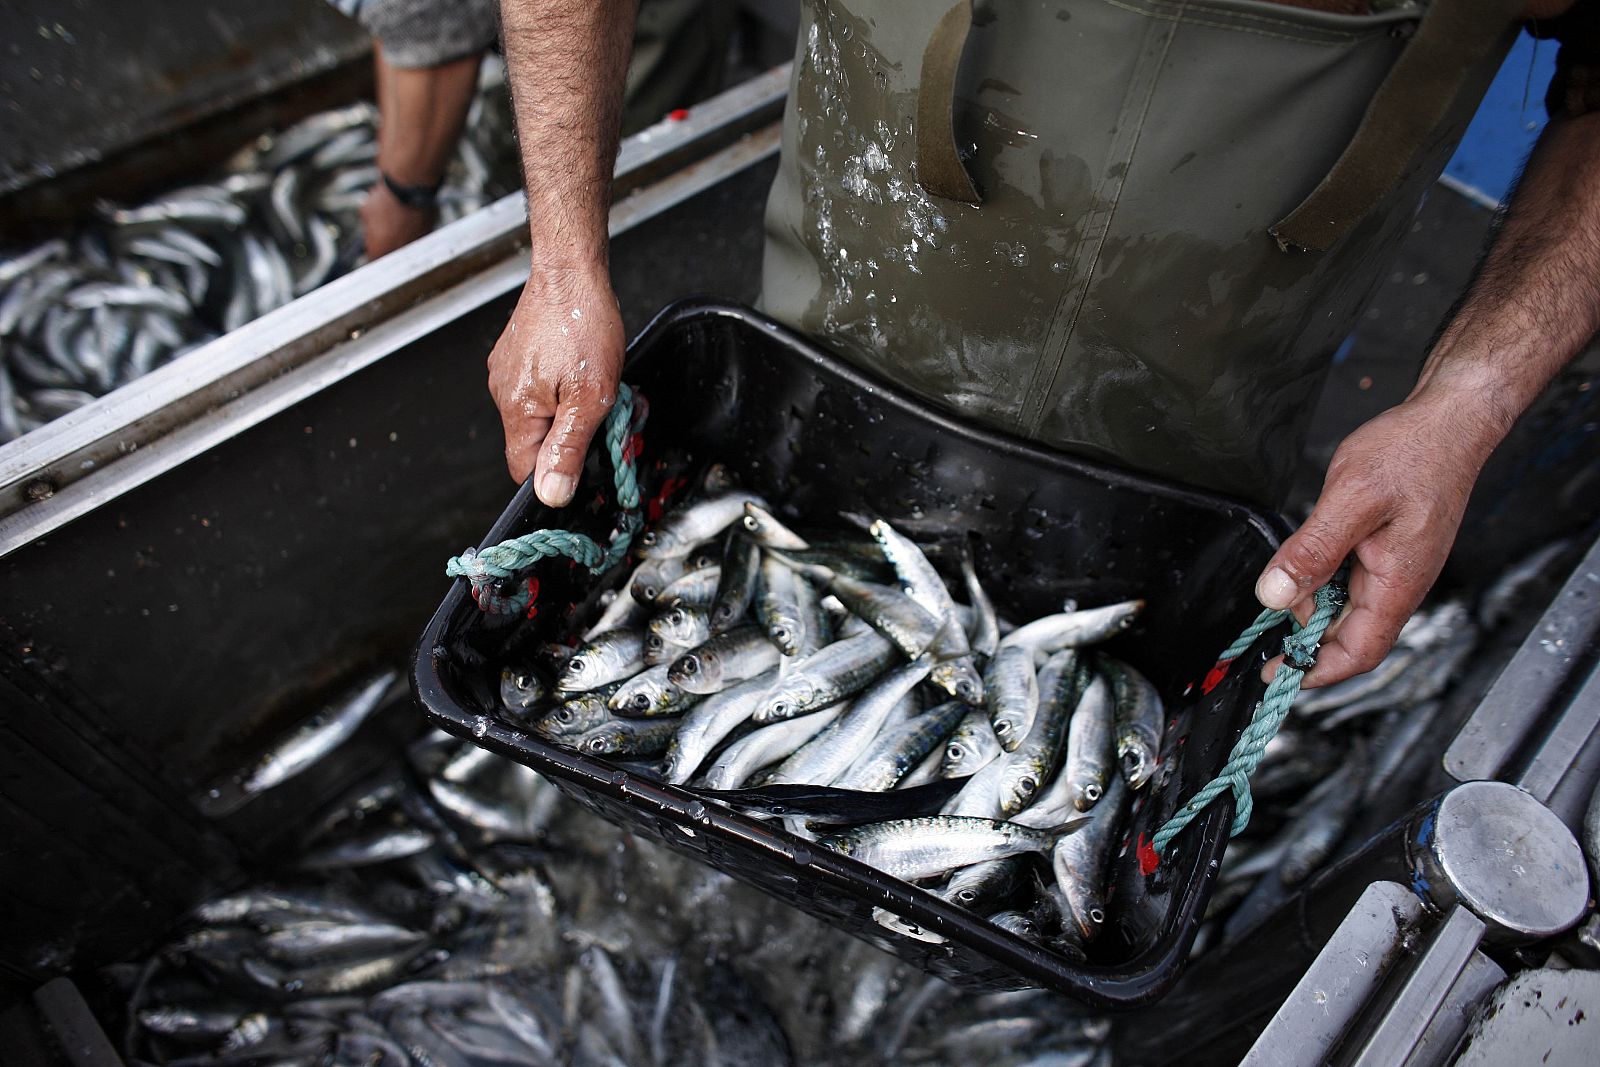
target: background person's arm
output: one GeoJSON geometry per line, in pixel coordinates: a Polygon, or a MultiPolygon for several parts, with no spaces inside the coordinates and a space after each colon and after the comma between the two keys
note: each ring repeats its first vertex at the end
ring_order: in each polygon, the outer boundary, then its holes
{"type": "Polygon", "coordinates": [[[615,399],[626,340],[609,276],[607,224],[625,78],[635,16],[635,0],[503,0],[503,38],[522,155],[532,242],[530,277],[507,326],[489,356],[489,388],[503,420],[508,470],[519,483],[533,474],[538,497],[557,507],[570,502],[589,442],[615,399]]]}
{"type": "Polygon", "coordinates": [[[1441,571],[1460,524],[1471,489],[1486,459],[1553,376],[1600,328],[1600,111],[1551,121],[1532,155],[1501,226],[1461,307],[1429,355],[1416,386],[1405,401],[1361,426],[1344,441],[1332,459],[1320,498],[1308,520],[1277,552],[1257,583],[1257,597],[1269,608],[1295,607],[1303,619],[1309,611],[1309,597],[1353,553],[1349,608],[1324,641],[1306,686],[1326,685],[1371,669],[1380,662],[1441,571]]]}
{"type": "MultiPolygon", "coordinates": [[[[400,67],[388,62],[381,42],[374,46],[376,93],[380,112],[377,162],[381,172],[403,187],[438,187],[455,152],[475,94],[482,53],[477,53],[434,66],[400,67]]],[[[437,220],[437,207],[404,205],[381,179],[374,185],[362,207],[361,216],[367,257],[374,260],[430,232],[437,220]]]]}

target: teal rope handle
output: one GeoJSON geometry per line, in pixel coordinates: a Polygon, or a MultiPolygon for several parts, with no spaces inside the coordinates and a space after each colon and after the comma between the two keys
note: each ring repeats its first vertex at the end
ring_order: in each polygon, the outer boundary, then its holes
{"type": "Polygon", "coordinates": [[[471,593],[481,610],[494,613],[521,613],[528,608],[534,587],[531,579],[510,592],[501,592],[501,583],[515,579],[541,559],[562,555],[598,574],[622,560],[643,524],[640,512],[640,493],[631,444],[635,394],[628,385],[619,383],[616,403],[608,414],[603,428],[605,443],[613,465],[616,501],[622,510],[605,549],[585,534],[562,530],[539,530],[480,549],[469,548],[447,562],[446,576],[466,578],[471,584],[471,593]]]}
{"type": "Polygon", "coordinates": [[[1235,815],[1229,836],[1237,835],[1247,827],[1254,807],[1248,779],[1262,760],[1265,748],[1279,730],[1299,692],[1304,675],[1313,667],[1319,642],[1347,598],[1340,583],[1330,582],[1315,593],[1315,608],[1303,627],[1286,611],[1265,609],[1219,657],[1219,663],[1230,661],[1245,653],[1264,632],[1291,618],[1294,631],[1283,640],[1283,662],[1221,771],[1161,827],[1150,843],[1157,854],[1161,854],[1172,839],[1185,828],[1213,801],[1231,789],[1235,799],[1235,815]]]}

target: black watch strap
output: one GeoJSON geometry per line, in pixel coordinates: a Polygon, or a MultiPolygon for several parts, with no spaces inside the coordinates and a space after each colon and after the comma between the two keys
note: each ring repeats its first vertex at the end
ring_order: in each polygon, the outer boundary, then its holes
{"type": "Polygon", "coordinates": [[[436,205],[439,191],[442,185],[442,181],[429,185],[405,185],[396,181],[384,172],[380,171],[380,176],[384,184],[392,195],[405,206],[414,209],[430,208],[436,205]]]}

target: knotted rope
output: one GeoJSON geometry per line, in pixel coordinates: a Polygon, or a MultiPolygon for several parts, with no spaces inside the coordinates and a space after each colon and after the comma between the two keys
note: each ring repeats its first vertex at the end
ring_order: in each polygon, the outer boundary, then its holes
{"type": "Polygon", "coordinates": [[[1313,667],[1320,640],[1346,600],[1346,591],[1336,580],[1324,586],[1315,593],[1315,609],[1302,627],[1289,611],[1265,609],[1218,658],[1219,669],[1246,652],[1266,631],[1289,619],[1293,622],[1292,633],[1283,639],[1283,662],[1221,771],[1161,827],[1150,843],[1157,854],[1163,853],[1168,843],[1200,814],[1212,801],[1231,789],[1235,799],[1235,815],[1229,836],[1240,834],[1248,824],[1254,807],[1248,779],[1262,759],[1266,747],[1278,731],[1299,692],[1304,675],[1313,667]]]}
{"type": "Polygon", "coordinates": [[[636,396],[628,385],[619,383],[617,400],[603,424],[605,443],[613,465],[616,502],[621,510],[606,548],[584,534],[565,530],[539,530],[480,549],[469,548],[447,562],[446,575],[469,579],[473,598],[482,611],[497,613],[521,613],[527,610],[538,583],[531,576],[507,590],[505,583],[513,581],[539,560],[553,556],[566,556],[597,574],[620,562],[643,524],[635,462],[639,446],[632,426],[636,396]]]}

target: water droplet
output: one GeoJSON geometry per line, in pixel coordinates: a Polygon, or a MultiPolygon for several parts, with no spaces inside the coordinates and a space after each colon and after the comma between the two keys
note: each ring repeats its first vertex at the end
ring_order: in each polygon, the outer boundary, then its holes
{"type": "Polygon", "coordinates": [[[629,781],[629,774],[621,770],[611,773],[610,780],[613,785],[620,787],[626,786],[629,781]]]}
{"type": "Polygon", "coordinates": [[[879,71],[874,74],[874,80],[879,93],[887,91],[887,79],[886,75],[883,71],[879,71]]]}
{"type": "Polygon", "coordinates": [[[697,801],[690,804],[686,809],[686,814],[691,818],[697,820],[704,819],[707,815],[707,811],[706,806],[701,802],[697,801]]]}
{"type": "Polygon", "coordinates": [[[481,738],[485,736],[488,730],[489,720],[487,716],[480,715],[475,718],[472,733],[475,738],[481,738]]]}

